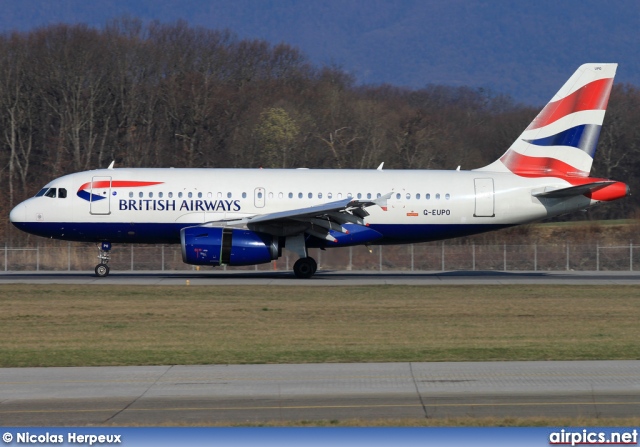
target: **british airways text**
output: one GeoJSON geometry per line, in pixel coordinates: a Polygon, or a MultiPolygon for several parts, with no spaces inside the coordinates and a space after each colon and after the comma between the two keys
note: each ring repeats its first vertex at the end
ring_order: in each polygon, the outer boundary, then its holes
{"type": "Polygon", "coordinates": [[[136,200],[132,199],[119,199],[119,210],[125,211],[129,210],[138,211],[204,211],[216,212],[221,211],[241,211],[240,200],[185,200],[179,201],[173,200],[151,199],[140,199],[136,200]]]}

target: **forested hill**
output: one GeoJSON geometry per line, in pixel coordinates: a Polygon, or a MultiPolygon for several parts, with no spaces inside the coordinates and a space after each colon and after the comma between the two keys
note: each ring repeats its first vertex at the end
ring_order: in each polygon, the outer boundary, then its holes
{"type": "MultiPolygon", "coordinates": [[[[346,168],[373,169],[385,161],[385,169],[456,168],[471,169],[487,165],[503,153],[538,111],[479,89],[433,85],[423,89],[409,90],[391,86],[361,87],[341,69],[314,66],[298,50],[285,44],[271,45],[264,41],[238,39],[227,32],[188,27],[185,23],[141,25],[138,20],[118,20],[99,30],[80,25],[58,25],[0,37],[0,187],[5,192],[0,211],[6,217],[13,205],[36,192],[52,178],[75,171],[105,167],[114,159],[118,167],[183,167],[346,168]]],[[[637,191],[640,186],[634,175],[640,163],[638,124],[640,120],[640,91],[634,86],[615,84],[602,134],[594,173],[627,182],[637,191]]],[[[638,207],[638,195],[594,210],[592,217],[628,217],[638,207]]]]}
{"type": "Polygon", "coordinates": [[[501,0],[327,0],[319,1],[289,0],[135,0],[103,0],[96,2],[81,0],[3,0],[0,18],[0,33],[15,29],[23,31],[58,23],[86,23],[99,29],[111,18],[125,15],[141,18],[145,24],[155,20],[167,23],[184,18],[190,25],[214,29],[231,29],[241,38],[265,39],[273,44],[284,42],[301,49],[315,64],[336,64],[355,77],[358,84],[389,84],[418,88],[431,84],[488,88],[530,105],[541,106],[549,99],[556,89],[579,65],[588,62],[615,62],[620,64],[619,81],[640,85],[640,60],[637,56],[640,40],[640,6],[637,0],[547,0],[525,1],[501,0]]]}

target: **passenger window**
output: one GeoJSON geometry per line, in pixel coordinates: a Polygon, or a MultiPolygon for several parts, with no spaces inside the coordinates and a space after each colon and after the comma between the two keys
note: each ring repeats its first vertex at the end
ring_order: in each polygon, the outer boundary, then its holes
{"type": "Polygon", "coordinates": [[[371,199],[372,196],[371,193],[367,193],[367,199],[371,199]]]}
{"type": "Polygon", "coordinates": [[[274,196],[273,192],[269,192],[268,195],[268,196],[271,200],[274,196]]]}
{"type": "Polygon", "coordinates": [[[327,195],[328,199],[332,199],[332,194],[330,191],[327,195]]]}
{"type": "Polygon", "coordinates": [[[375,197],[380,198],[381,197],[381,193],[377,193],[377,196],[375,197]]]}
{"type": "Polygon", "coordinates": [[[227,193],[227,198],[232,198],[232,193],[230,192],[227,193]]]}
{"type": "Polygon", "coordinates": [[[311,199],[313,198],[313,194],[311,193],[312,192],[308,193],[308,198],[311,199]]]}
{"type": "Polygon", "coordinates": [[[438,193],[435,195],[435,199],[438,200],[440,199],[440,193],[438,193]]]}
{"type": "Polygon", "coordinates": [[[173,193],[171,192],[169,192],[168,195],[169,198],[172,198],[173,197],[173,193]]]}
{"type": "Polygon", "coordinates": [[[212,192],[208,192],[207,194],[207,198],[210,199],[211,199],[213,195],[212,192]]]}
{"type": "Polygon", "coordinates": [[[244,193],[243,191],[242,196],[243,199],[246,198],[247,195],[245,191],[244,193]]]}
{"type": "Polygon", "coordinates": [[[298,198],[301,199],[303,198],[303,193],[299,192],[301,193],[298,193],[298,198]]]}
{"type": "Polygon", "coordinates": [[[49,188],[44,195],[47,197],[54,198],[56,198],[56,188],[49,188]]]}
{"type": "Polygon", "coordinates": [[[347,193],[347,197],[350,198],[352,198],[353,197],[352,193],[347,193]]]}
{"type": "Polygon", "coordinates": [[[202,198],[202,192],[198,192],[198,193],[197,197],[200,198],[202,198]]]}
{"type": "Polygon", "coordinates": [[[360,193],[358,193],[357,196],[358,199],[361,199],[362,198],[362,194],[360,193]]]}
{"type": "Polygon", "coordinates": [[[430,193],[426,193],[428,194],[425,194],[425,198],[428,200],[430,200],[430,193]]]}
{"type": "Polygon", "coordinates": [[[179,192],[178,194],[178,198],[182,198],[183,196],[183,192],[179,192]]]}
{"type": "Polygon", "coordinates": [[[143,198],[144,195],[143,192],[139,192],[139,197],[142,198],[143,198]]]}
{"type": "Polygon", "coordinates": [[[278,195],[278,198],[281,199],[285,196],[284,195],[281,191],[278,195]]]}
{"type": "Polygon", "coordinates": [[[409,193],[406,194],[406,198],[408,201],[411,197],[411,194],[409,193]]]}
{"type": "Polygon", "coordinates": [[[399,193],[396,194],[396,199],[400,200],[401,198],[401,194],[399,193]]]}
{"type": "Polygon", "coordinates": [[[445,199],[448,200],[450,199],[450,195],[448,192],[445,196],[445,199]]]}
{"type": "Polygon", "coordinates": [[[163,192],[159,192],[158,195],[159,198],[163,198],[163,192]]]}
{"type": "Polygon", "coordinates": [[[58,197],[61,198],[66,198],[67,196],[67,192],[65,188],[59,188],[58,191],[58,197]]]}
{"type": "Polygon", "coordinates": [[[149,198],[152,198],[153,196],[153,192],[149,192],[149,198]]]}
{"type": "Polygon", "coordinates": [[[322,193],[318,193],[318,198],[321,199],[322,199],[322,193]]]}
{"type": "Polygon", "coordinates": [[[293,194],[291,191],[288,195],[288,196],[290,199],[293,198],[293,194]]]}
{"type": "Polygon", "coordinates": [[[188,198],[192,198],[193,196],[192,192],[188,192],[188,198]]]}
{"type": "Polygon", "coordinates": [[[342,193],[338,193],[337,196],[338,199],[342,199],[342,193]]]}
{"type": "Polygon", "coordinates": [[[218,199],[222,198],[222,193],[220,192],[217,193],[217,198],[220,198],[218,199]]]}
{"type": "Polygon", "coordinates": [[[416,195],[416,199],[419,200],[421,196],[420,193],[417,193],[416,195]]]}
{"type": "Polygon", "coordinates": [[[134,194],[131,190],[129,193],[129,197],[132,198],[134,197],[134,194]]]}

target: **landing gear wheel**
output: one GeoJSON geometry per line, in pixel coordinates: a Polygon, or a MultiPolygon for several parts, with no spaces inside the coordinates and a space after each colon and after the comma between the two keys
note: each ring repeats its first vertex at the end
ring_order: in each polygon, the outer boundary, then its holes
{"type": "Polygon", "coordinates": [[[107,264],[109,263],[110,257],[111,243],[104,241],[98,245],[98,249],[99,253],[98,258],[100,262],[95,268],[95,275],[98,277],[104,277],[108,276],[110,270],[107,264]]]}
{"type": "Polygon", "coordinates": [[[293,268],[295,276],[300,279],[307,279],[311,277],[315,273],[317,269],[317,263],[313,258],[307,257],[305,258],[301,258],[296,261],[293,268]]]}
{"type": "Polygon", "coordinates": [[[110,270],[108,265],[106,264],[98,264],[95,269],[95,272],[96,276],[100,277],[104,277],[108,276],[110,270]]]}

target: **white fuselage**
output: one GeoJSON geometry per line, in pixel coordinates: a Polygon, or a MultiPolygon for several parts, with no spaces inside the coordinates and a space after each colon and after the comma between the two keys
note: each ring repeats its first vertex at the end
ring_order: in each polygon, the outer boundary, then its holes
{"type": "Polygon", "coordinates": [[[26,200],[11,212],[11,220],[18,227],[34,234],[66,240],[159,243],[180,243],[179,232],[182,227],[296,209],[302,209],[348,198],[366,200],[392,193],[387,202],[386,210],[379,206],[369,206],[365,223],[383,234],[383,239],[375,243],[407,243],[447,238],[530,222],[587,207],[597,202],[583,195],[559,199],[538,199],[531,193],[570,186],[565,180],[554,178],[525,178],[509,173],[477,171],[378,170],[337,170],[205,169],[110,169],[81,172],[64,176],[49,183],[44,188],[64,189],[67,194],[43,195],[26,200]]]}

